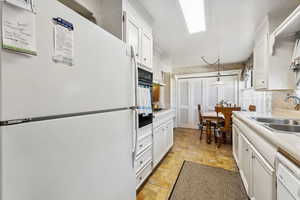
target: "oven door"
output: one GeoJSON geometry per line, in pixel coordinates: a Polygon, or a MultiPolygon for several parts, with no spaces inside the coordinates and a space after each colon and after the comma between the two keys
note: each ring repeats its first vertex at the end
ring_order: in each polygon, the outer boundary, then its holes
{"type": "Polygon", "coordinates": [[[144,127],[150,124],[152,124],[153,120],[153,114],[150,114],[146,116],[142,115],[144,114],[139,114],[139,128],[140,128],[144,127]]]}

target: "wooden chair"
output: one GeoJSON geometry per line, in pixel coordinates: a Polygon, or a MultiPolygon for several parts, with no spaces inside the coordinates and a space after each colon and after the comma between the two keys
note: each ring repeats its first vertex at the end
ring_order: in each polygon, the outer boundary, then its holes
{"type": "Polygon", "coordinates": [[[254,105],[249,105],[249,111],[252,112],[256,112],[256,106],[254,105]]]}
{"type": "MultiPolygon", "coordinates": [[[[200,140],[202,140],[202,139],[204,128],[205,126],[205,133],[207,134],[211,134],[211,128],[214,128],[214,132],[215,134],[216,127],[216,123],[209,120],[204,120],[202,114],[201,105],[198,105],[198,112],[199,118],[199,122],[198,126],[200,131],[200,140]]],[[[207,136],[208,140],[210,139],[207,136]]],[[[210,141],[207,142],[210,143],[210,141]]]]}
{"type": "Polygon", "coordinates": [[[222,113],[224,117],[224,125],[221,127],[217,127],[217,134],[216,132],[218,143],[218,148],[222,147],[221,146],[221,142],[226,143],[226,140],[227,134],[231,134],[232,132],[232,112],[235,111],[241,111],[241,108],[239,107],[227,107],[217,106],[216,105],[215,110],[218,113],[216,114],[222,113]]]}

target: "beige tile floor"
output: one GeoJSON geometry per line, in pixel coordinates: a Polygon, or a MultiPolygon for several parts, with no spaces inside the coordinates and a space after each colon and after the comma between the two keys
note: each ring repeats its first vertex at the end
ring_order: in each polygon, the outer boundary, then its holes
{"type": "Polygon", "coordinates": [[[170,193],[175,182],[179,172],[182,164],[184,160],[192,161],[201,164],[212,166],[219,167],[230,170],[237,170],[235,162],[232,155],[231,145],[222,145],[219,150],[214,143],[208,145],[204,138],[201,142],[199,139],[199,131],[190,129],[175,129],[174,136],[174,146],[152,175],[150,177],[144,185],[139,191],[137,195],[137,200],[167,200],[170,193]]]}

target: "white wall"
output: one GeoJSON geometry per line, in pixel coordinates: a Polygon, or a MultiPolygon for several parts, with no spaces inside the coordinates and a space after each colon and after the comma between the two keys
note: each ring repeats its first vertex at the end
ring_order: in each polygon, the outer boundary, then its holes
{"type": "Polygon", "coordinates": [[[251,105],[255,105],[258,113],[262,113],[266,114],[272,112],[272,92],[268,91],[256,91],[253,89],[245,89],[247,90],[242,90],[241,94],[242,102],[241,107],[242,105],[242,109],[248,110],[250,104],[251,105]]]}
{"type": "Polygon", "coordinates": [[[126,6],[125,10],[137,19],[138,19],[138,23],[142,25],[142,26],[147,28],[149,32],[153,33],[152,32],[152,28],[154,21],[152,17],[148,12],[146,9],[144,9],[142,5],[136,0],[127,0],[126,5],[126,6]]]}

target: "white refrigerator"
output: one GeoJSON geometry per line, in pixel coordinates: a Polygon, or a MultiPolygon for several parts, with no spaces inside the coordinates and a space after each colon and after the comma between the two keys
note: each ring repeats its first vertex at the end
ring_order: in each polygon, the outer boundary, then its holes
{"type": "MultiPolygon", "coordinates": [[[[132,155],[134,133],[135,113],[130,109],[134,104],[134,68],[124,43],[55,0],[36,1],[36,20],[37,56],[28,56],[0,49],[0,116],[1,122],[0,137],[0,189],[0,200],[131,200],[135,200],[135,174],[133,166],[132,155]],[[53,17],[60,17],[74,24],[74,66],[70,66],[53,62],[53,53],[54,49],[53,32],[54,25],[52,21],[53,17]]],[[[7,5],[1,2],[1,14],[7,5]]]]}

